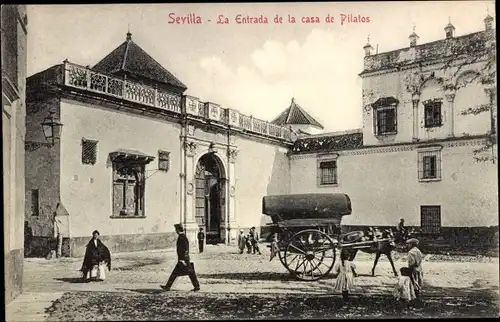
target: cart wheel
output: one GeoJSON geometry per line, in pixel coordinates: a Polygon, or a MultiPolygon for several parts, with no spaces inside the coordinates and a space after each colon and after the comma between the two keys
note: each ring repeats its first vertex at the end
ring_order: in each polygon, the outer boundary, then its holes
{"type": "Polygon", "coordinates": [[[327,276],[332,269],[335,262],[336,253],[334,241],[326,234],[317,230],[311,229],[296,233],[290,240],[288,245],[285,250],[284,255],[283,264],[293,276],[300,280],[307,281],[315,281],[327,276]]]}
{"type": "Polygon", "coordinates": [[[287,266],[285,259],[285,250],[279,250],[278,255],[279,258],[281,262],[284,267],[288,267],[287,266]]]}

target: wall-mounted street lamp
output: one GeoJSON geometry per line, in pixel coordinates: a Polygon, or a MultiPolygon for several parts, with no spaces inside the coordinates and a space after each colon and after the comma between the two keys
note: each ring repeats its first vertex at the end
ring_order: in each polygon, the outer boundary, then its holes
{"type": "Polygon", "coordinates": [[[30,152],[34,151],[43,146],[49,147],[49,148],[53,147],[60,138],[61,134],[61,131],[63,124],[59,122],[59,120],[55,118],[55,112],[51,110],[48,115],[41,124],[46,141],[47,142],[41,142],[25,141],[25,150],[30,152]]]}
{"type": "Polygon", "coordinates": [[[49,111],[49,115],[45,118],[42,124],[43,131],[47,142],[51,145],[49,146],[54,146],[56,142],[56,141],[60,139],[61,131],[63,124],[58,121],[54,116],[54,111],[49,111]]]}

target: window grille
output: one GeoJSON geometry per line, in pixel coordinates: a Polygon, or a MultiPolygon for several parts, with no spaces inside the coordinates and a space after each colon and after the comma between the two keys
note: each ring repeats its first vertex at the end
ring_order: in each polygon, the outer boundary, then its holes
{"type": "Polygon", "coordinates": [[[32,216],[39,216],[39,190],[37,189],[32,189],[31,192],[31,212],[32,216]]]}
{"type": "Polygon", "coordinates": [[[426,128],[433,127],[438,127],[442,125],[442,116],[441,112],[442,106],[442,102],[440,101],[432,101],[424,104],[424,108],[425,126],[426,128]]]}
{"type": "Polygon", "coordinates": [[[426,152],[420,152],[419,155],[418,174],[419,180],[441,179],[441,164],[440,151],[430,151],[426,152]]]}
{"type": "Polygon", "coordinates": [[[94,141],[90,140],[82,139],[82,163],[85,164],[89,164],[93,165],[96,163],[97,155],[97,145],[98,141],[94,141]]]}
{"type": "Polygon", "coordinates": [[[375,110],[375,118],[374,123],[376,124],[375,131],[376,135],[380,135],[397,132],[397,116],[395,107],[388,108],[381,108],[375,110]]]}
{"type": "Polygon", "coordinates": [[[319,165],[319,177],[320,185],[338,184],[337,183],[337,164],[336,160],[330,160],[328,161],[321,161],[319,165]]]}
{"type": "Polygon", "coordinates": [[[426,233],[439,233],[441,228],[441,206],[421,206],[421,229],[426,233]]]}
{"type": "Polygon", "coordinates": [[[158,153],[158,169],[162,171],[167,171],[169,170],[170,162],[170,152],[160,150],[158,153]]]}

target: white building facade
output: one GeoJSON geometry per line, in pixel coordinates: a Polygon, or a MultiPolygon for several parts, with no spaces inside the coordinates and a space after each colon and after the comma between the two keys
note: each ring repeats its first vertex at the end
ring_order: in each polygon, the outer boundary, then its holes
{"type": "Polygon", "coordinates": [[[133,42],[129,32],[126,41],[92,68],[65,62],[28,78],[28,142],[36,142],[44,138],[39,125],[50,110],[63,124],[59,142],[51,149],[34,144],[27,144],[26,181],[26,216],[39,247],[46,248],[53,230],[52,217],[57,203],[63,204],[68,214],[65,228],[65,254],[80,256],[92,231],[97,228],[113,252],[168,247],[174,242],[173,224],[182,222],[193,242],[199,227],[206,231],[207,241],[215,243],[232,243],[238,230],[254,226],[264,231],[268,218],[262,214],[262,197],[276,194],[342,192],[352,197],[353,213],[342,221],[347,226],[395,226],[403,216],[408,225],[433,233],[462,228],[498,226],[497,165],[476,160],[485,156],[496,157],[496,125],[496,85],[472,81],[484,61],[478,60],[466,65],[462,72],[454,73],[458,67],[444,68],[443,57],[453,45],[482,40],[495,30],[487,30],[458,38],[448,34],[448,38],[430,44],[416,45],[416,33],[410,36],[411,47],[392,52],[371,55],[371,46],[366,46],[365,69],[360,75],[363,79],[363,128],[346,132],[317,134],[323,127],[292,99],[291,105],[272,122],[266,122],[185,94],[186,87],[133,42]],[[484,113],[463,115],[462,111],[482,105],[491,107],[484,113]]]}

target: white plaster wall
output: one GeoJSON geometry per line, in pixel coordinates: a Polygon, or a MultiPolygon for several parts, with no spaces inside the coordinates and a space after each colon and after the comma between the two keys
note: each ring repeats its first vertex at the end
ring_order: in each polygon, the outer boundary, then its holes
{"type": "Polygon", "coordinates": [[[262,214],[262,198],[267,195],[288,194],[290,191],[290,185],[289,160],[287,154],[287,149],[272,144],[255,141],[240,137],[238,137],[235,141],[239,151],[235,165],[235,201],[236,221],[238,226],[246,228],[253,226],[265,226],[265,223],[270,222],[269,217],[262,214]]]}
{"type": "Polygon", "coordinates": [[[294,156],[291,161],[291,193],[309,193],[340,192],[347,193],[352,199],[353,215],[344,217],[343,224],[352,225],[397,225],[399,218],[404,217],[408,225],[420,226],[420,205],[441,205],[442,226],[451,226],[466,227],[498,225],[498,209],[497,164],[487,163],[478,163],[473,158],[473,151],[479,146],[459,146],[455,147],[444,147],[442,151],[442,181],[423,183],[418,181],[417,150],[405,151],[369,153],[358,155],[341,155],[337,158],[339,186],[322,188],[317,186],[316,175],[316,155],[294,156]]]}
{"type": "Polygon", "coordinates": [[[472,115],[464,116],[460,113],[468,108],[489,103],[489,98],[484,90],[485,86],[474,82],[460,88],[456,91],[453,106],[453,113],[451,113],[450,105],[446,98],[447,93],[444,89],[445,84],[453,86],[461,83],[481,67],[485,63],[479,62],[461,68],[460,72],[456,73],[456,67],[443,70],[441,65],[432,65],[423,67],[421,71],[410,69],[401,71],[363,77],[362,81],[363,113],[363,137],[364,145],[382,145],[411,142],[413,137],[413,114],[412,89],[420,92],[418,107],[418,137],[421,141],[446,138],[451,136],[451,127],[453,122],[453,133],[455,137],[461,137],[465,135],[479,135],[484,134],[491,129],[490,112],[485,112],[476,116],[472,115]],[[399,100],[397,108],[397,134],[377,137],[373,133],[373,110],[370,105],[380,98],[392,96],[399,100]],[[435,98],[442,98],[443,102],[442,108],[443,126],[425,129],[424,124],[423,101],[435,98]],[[434,80],[429,76],[434,71],[434,80]],[[441,82],[436,80],[442,78],[441,82]]]}
{"type": "Polygon", "coordinates": [[[179,177],[180,169],[180,125],[160,120],[133,115],[64,99],[61,103],[61,121],[64,125],[61,137],[61,200],[70,214],[70,237],[89,236],[94,229],[98,229],[103,235],[114,235],[171,232],[173,224],[180,221],[179,177]],[[145,209],[146,218],[110,218],[112,211],[112,169],[108,162],[108,154],[119,149],[134,149],[155,157],[155,160],[146,166],[145,209]],[[98,140],[97,164],[93,165],[84,165],[81,161],[81,138],[98,140]],[[170,151],[170,168],[168,172],[156,171],[158,167],[158,150],[170,151]]]}

